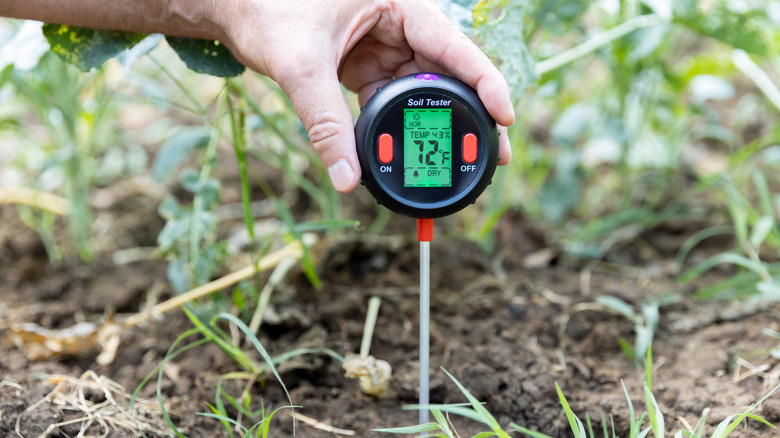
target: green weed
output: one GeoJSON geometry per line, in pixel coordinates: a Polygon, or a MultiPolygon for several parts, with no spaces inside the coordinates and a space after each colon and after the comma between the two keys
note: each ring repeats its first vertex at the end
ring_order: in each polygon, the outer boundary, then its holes
{"type": "Polygon", "coordinates": [[[732,223],[730,227],[718,226],[705,229],[693,235],[680,250],[676,259],[680,267],[694,246],[705,239],[716,235],[727,234],[734,236],[736,243],[736,249],[717,254],[697,264],[682,275],[680,281],[684,284],[690,283],[717,265],[725,264],[734,266],[738,269],[737,273],[731,278],[700,290],[696,295],[700,298],[709,298],[714,297],[734,299],[749,299],[753,301],[777,301],[780,297],[780,282],[776,279],[780,272],[780,266],[774,262],[780,248],[780,231],[776,209],[779,205],[777,194],[773,196],[763,172],[756,169],[750,174],[757,201],[754,203],[739,191],[733,180],[727,176],[722,177],[720,186],[727,199],[728,210],[732,223]]]}
{"type": "Polygon", "coordinates": [[[252,400],[249,386],[245,387],[239,400],[229,394],[222,387],[223,375],[218,380],[214,405],[208,403],[211,413],[198,413],[200,415],[217,419],[231,438],[235,437],[234,428],[243,437],[268,438],[271,422],[275,414],[284,409],[293,409],[300,406],[285,406],[272,410],[270,406],[266,407],[261,399],[259,409],[252,410],[252,400]],[[237,419],[232,419],[228,411],[228,406],[237,412],[237,419]],[[244,426],[243,421],[248,421],[252,425],[248,427],[244,426]],[[224,405],[226,400],[229,405],[224,405]]]}
{"type": "Polygon", "coordinates": [[[405,427],[381,429],[375,429],[374,431],[387,433],[400,434],[431,432],[439,432],[425,436],[454,438],[458,436],[447,420],[444,414],[452,414],[464,417],[488,426],[489,431],[478,433],[472,438],[481,438],[495,436],[502,438],[509,438],[509,434],[504,430],[492,414],[450,373],[442,369],[447,376],[454,382],[461,392],[468,399],[468,404],[422,406],[414,405],[407,406],[406,409],[429,409],[436,421],[427,424],[405,427]]]}
{"type": "Polygon", "coordinates": [[[213,413],[202,414],[215,418],[232,434],[233,424],[246,434],[257,437],[267,437],[269,433],[270,423],[275,413],[283,409],[294,411],[295,407],[279,374],[276,369],[276,365],[297,356],[308,354],[326,354],[343,363],[344,357],[330,350],[323,348],[315,348],[292,350],[272,358],[251,330],[241,320],[230,314],[218,314],[207,325],[185,306],[184,309],[195,326],[178,337],[171,346],[161,362],[146,378],[142,380],[133,393],[132,400],[135,400],[147,383],[155,376],[157,377],[157,396],[163,415],[171,430],[179,436],[184,437],[168,414],[162,393],[163,371],[167,363],[184,353],[209,342],[213,343],[222,349],[244,371],[231,373],[222,376],[218,381],[215,403],[209,406],[213,413]],[[289,405],[272,411],[261,404],[259,410],[251,410],[251,395],[247,392],[243,394],[243,399],[241,403],[221,389],[221,379],[242,379],[252,382],[261,379],[266,371],[271,372],[288,397],[289,405]],[[232,338],[217,325],[218,321],[227,321],[244,334],[248,342],[262,358],[263,362],[259,363],[240,347],[233,342],[232,338]],[[224,400],[242,416],[253,422],[252,426],[246,427],[239,421],[230,417],[224,400]],[[186,340],[196,334],[202,337],[179,347],[186,340]]]}
{"type": "MultiPolygon", "coordinates": [[[[11,150],[15,157],[12,165],[25,176],[20,182],[25,187],[60,194],[69,201],[66,219],[71,252],[88,261],[94,257],[93,236],[93,216],[88,197],[91,190],[117,178],[134,172],[146,164],[135,146],[125,144],[116,133],[115,125],[120,106],[102,71],[84,75],[52,54],[45,54],[31,70],[5,69],[7,76],[4,80],[11,98],[3,104],[19,108],[18,118],[31,117],[44,129],[29,131],[12,124],[0,125],[0,131],[11,135],[17,147],[11,150]]],[[[51,213],[37,209],[24,209],[21,216],[28,225],[38,231],[52,262],[60,262],[64,254],[54,235],[54,217],[51,213]]]]}
{"type": "MultiPolygon", "coordinates": [[[[407,406],[408,409],[429,409],[435,421],[425,424],[403,427],[374,429],[378,432],[397,434],[424,434],[420,436],[450,438],[459,437],[447,415],[456,415],[488,426],[489,430],[475,434],[471,438],[498,437],[509,437],[509,433],[500,425],[489,411],[451,374],[444,370],[445,374],[453,381],[469,402],[465,404],[457,404],[422,406],[415,405],[407,406]]],[[[652,391],[653,384],[652,373],[652,352],[649,348],[646,354],[645,379],[643,390],[646,411],[640,414],[636,410],[624,383],[622,385],[628,410],[629,430],[626,438],[644,438],[651,435],[655,438],[664,438],[666,434],[666,426],[664,416],[652,391]]],[[[613,419],[602,418],[602,435],[595,433],[590,417],[586,415],[586,419],[584,423],[573,411],[560,386],[556,383],[556,391],[571,432],[574,438],[614,438],[618,436],[613,419]]],[[[772,424],[751,412],[779,388],[779,386],[770,391],[758,401],[740,413],[726,418],[714,429],[708,438],[727,438],[745,419],[751,419],[774,429],[772,424]]],[[[705,429],[707,410],[692,431],[681,429],[674,434],[674,438],[706,438],[705,429]]],[[[533,438],[553,438],[546,434],[512,423],[508,428],[533,438]]]]}

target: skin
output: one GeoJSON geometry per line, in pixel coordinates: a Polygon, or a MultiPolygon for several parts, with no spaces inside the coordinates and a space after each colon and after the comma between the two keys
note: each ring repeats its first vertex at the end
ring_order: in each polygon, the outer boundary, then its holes
{"type": "Polygon", "coordinates": [[[507,164],[512,156],[505,127],[514,123],[514,111],[506,81],[485,55],[433,4],[425,0],[339,0],[326,3],[314,0],[277,1],[272,0],[49,0],[1,0],[0,16],[29,19],[94,28],[220,40],[246,66],[275,80],[289,97],[306,129],[316,151],[327,168],[335,188],[342,192],[350,192],[360,181],[360,168],[355,150],[353,119],[340,85],[358,93],[360,105],[364,105],[376,89],[396,77],[422,71],[444,73],[456,77],[476,89],[484,105],[500,126],[499,164],[507,164]]]}

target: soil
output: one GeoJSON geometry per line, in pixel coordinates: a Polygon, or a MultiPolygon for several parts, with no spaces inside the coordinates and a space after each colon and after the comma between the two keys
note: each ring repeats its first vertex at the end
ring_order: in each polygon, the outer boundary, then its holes
{"type": "MultiPolygon", "coordinates": [[[[707,408],[708,429],[760,399],[778,383],[780,364],[766,354],[745,354],[774,347],[778,341],[764,333],[765,329],[778,330],[778,307],[695,300],[690,295],[699,286],[730,276],[729,270],[714,271],[694,286],[679,285],[671,262],[678,247],[697,227],[660,229],[636,237],[653,251],[640,251],[632,242],[613,250],[605,262],[582,264],[548,249],[525,222],[515,220],[513,232],[500,234],[500,252],[490,257],[473,242],[439,235],[432,245],[431,402],[460,403],[467,401],[441,368],[453,374],[506,428],[512,422],[555,436],[572,436],[554,387],[557,381],[577,414],[590,417],[600,431],[602,420],[613,418],[618,436],[628,436],[629,414],[623,384],[638,412],[644,412],[644,372],[622,353],[618,340],[634,341],[634,324],[624,317],[586,303],[608,294],[636,306],[673,293],[678,299],[662,308],[653,346],[653,390],[670,433],[695,425],[707,408]]],[[[388,392],[380,399],[362,394],[357,381],[346,379],[340,362],[325,355],[305,355],[280,364],[279,370],[298,412],[334,428],[349,430],[362,437],[386,436],[371,429],[417,424],[417,412],[402,407],[417,402],[418,344],[418,248],[412,236],[401,231],[383,239],[354,232],[344,239],[323,239],[315,251],[323,285],[314,289],[300,272],[289,275],[276,291],[271,304],[275,317],[263,326],[258,336],[272,356],[300,347],[325,347],[342,354],[359,350],[368,298],[376,296],[383,298],[370,354],[391,364],[394,371],[388,392]]],[[[49,329],[64,329],[80,322],[99,322],[115,311],[117,320],[171,296],[164,261],[146,259],[118,265],[110,257],[116,249],[151,246],[161,223],[149,205],[148,212],[133,206],[137,218],[89,263],[50,264],[38,236],[22,224],[14,207],[0,207],[0,332],[8,342],[19,323],[34,323],[49,329]]],[[[88,436],[141,436],[135,429],[107,423],[110,414],[94,414],[92,424],[77,420],[88,415],[82,407],[106,403],[104,375],[130,393],[160,364],[176,338],[193,326],[179,309],[121,333],[118,354],[110,364],[98,363],[99,347],[34,361],[10,341],[0,347],[0,437],[36,437],[48,430],[51,436],[75,436],[81,429],[88,436]]],[[[169,361],[160,380],[160,393],[173,422],[184,435],[194,437],[228,436],[218,420],[194,413],[209,412],[208,403],[215,403],[219,377],[241,369],[213,344],[204,344],[169,361]]],[[[251,388],[253,404],[280,407],[288,403],[279,384],[269,375],[251,388]]],[[[780,423],[780,397],[775,394],[753,411],[770,422],[780,423]]],[[[292,436],[293,421],[284,409],[273,418],[271,436],[292,436]]],[[[159,411],[149,407],[147,436],[171,435],[159,411]]],[[[752,420],[738,427],[735,437],[772,436],[773,430],[752,420]]],[[[452,417],[457,431],[464,437],[486,429],[483,425],[452,417]]],[[[294,426],[298,437],[334,436],[299,420],[294,426]]],[[[137,395],[156,407],[156,376],[137,395]]],[[[236,397],[247,380],[222,380],[223,389],[236,397]]],[[[117,401],[126,400],[117,386],[111,392],[117,401]]],[[[410,220],[395,216],[391,222],[402,225],[410,220]]],[[[705,245],[693,256],[704,257],[708,249],[705,245]]],[[[208,313],[208,300],[196,308],[208,313]]]]}

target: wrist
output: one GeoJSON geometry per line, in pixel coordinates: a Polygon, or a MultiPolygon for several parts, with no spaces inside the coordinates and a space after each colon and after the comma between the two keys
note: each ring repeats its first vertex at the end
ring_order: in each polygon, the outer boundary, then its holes
{"type": "Polygon", "coordinates": [[[168,7],[163,21],[158,32],[177,36],[224,41],[227,37],[221,11],[230,6],[229,2],[217,0],[172,0],[164,2],[168,7]]]}

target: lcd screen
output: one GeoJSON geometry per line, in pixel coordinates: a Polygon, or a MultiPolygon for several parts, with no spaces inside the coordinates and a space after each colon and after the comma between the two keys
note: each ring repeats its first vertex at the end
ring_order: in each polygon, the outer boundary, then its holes
{"type": "Polygon", "coordinates": [[[452,145],[452,109],[404,109],[404,187],[450,187],[452,183],[451,151],[452,145]]]}

